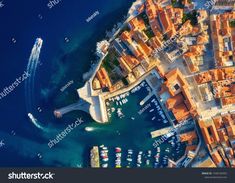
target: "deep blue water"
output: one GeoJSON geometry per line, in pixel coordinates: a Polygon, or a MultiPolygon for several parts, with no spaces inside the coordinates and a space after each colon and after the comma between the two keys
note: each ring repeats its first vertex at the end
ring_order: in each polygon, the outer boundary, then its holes
{"type": "MultiPolygon", "coordinates": [[[[6,87],[13,83],[25,71],[30,53],[36,38],[41,37],[44,41],[40,57],[42,65],[38,67],[36,81],[37,85],[35,95],[37,99],[37,104],[43,109],[43,113],[38,116],[43,121],[44,125],[48,125],[57,123],[51,112],[56,108],[75,101],[77,97],[75,91],[75,89],[83,85],[82,75],[89,70],[92,52],[95,48],[95,42],[104,38],[106,30],[110,30],[117,21],[121,21],[131,3],[131,0],[123,0],[115,1],[103,0],[95,1],[91,0],[87,1],[76,0],[62,1],[52,8],[48,8],[48,0],[36,1],[21,0],[23,1],[8,0],[4,2],[4,7],[0,9],[0,17],[1,21],[0,32],[0,74],[1,78],[0,87],[1,91],[6,87]],[[75,81],[73,85],[62,94],[59,89],[71,80],[75,81]],[[86,19],[98,10],[100,14],[87,24],[86,19]],[[71,41],[67,44],[64,40],[66,36],[71,41]],[[62,95],[69,96],[65,102],[62,95]],[[16,39],[16,43],[13,43],[12,38],[16,39]],[[62,101],[57,99],[62,96],[62,101]]],[[[11,93],[0,101],[1,115],[0,140],[4,139],[5,145],[0,151],[0,165],[9,166],[15,165],[26,166],[40,165],[39,161],[32,159],[28,159],[30,147],[26,146],[37,146],[45,142],[45,140],[37,129],[29,122],[26,114],[24,92],[24,85],[23,83],[11,93]],[[14,136],[10,135],[12,130],[17,134],[14,136]],[[24,141],[29,139],[29,145],[24,141]],[[17,148],[26,149],[21,151],[17,148]]],[[[56,165],[56,162],[48,163],[51,166],[56,165]]],[[[31,157],[36,157],[33,152],[31,157]]]]}
{"type": "MultiPolygon", "coordinates": [[[[156,125],[147,119],[142,117],[130,122],[130,118],[121,120],[116,119],[105,125],[101,125],[93,122],[89,115],[78,111],[66,115],[61,119],[54,119],[53,110],[77,101],[78,97],[75,90],[84,84],[82,77],[84,73],[89,70],[92,60],[94,60],[94,53],[96,42],[102,40],[105,36],[105,31],[112,29],[114,24],[122,20],[133,0],[120,0],[116,1],[104,0],[63,0],[57,5],[50,9],[47,6],[48,0],[35,1],[23,0],[19,1],[13,0],[4,1],[5,6],[0,9],[0,17],[1,21],[0,30],[0,92],[6,87],[12,84],[26,69],[30,53],[36,38],[40,36],[43,40],[43,45],[40,56],[40,61],[42,64],[38,67],[35,80],[36,84],[36,90],[34,96],[36,100],[32,113],[47,130],[46,132],[38,129],[29,121],[26,110],[24,92],[24,83],[21,84],[12,92],[4,98],[0,100],[0,141],[3,140],[5,144],[0,150],[0,166],[81,166],[85,167],[89,165],[89,149],[94,145],[105,144],[112,147],[119,146],[127,148],[132,148],[136,150],[148,150],[153,142],[148,133],[152,130],[157,129],[156,125]],[[76,120],[77,117],[83,117],[84,123],[74,130],[62,141],[50,150],[46,144],[65,128],[76,120]],[[87,23],[86,19],[96,11],[99,11],[99,15],[87,23]],[[71,80],[75,82],[63,92],[59,90],[71,80]],[[97,130],[90,133],[83,131],[86,126],[91,126],[97,130]],[[37,156],[38,152],[43,156],[42,160],[37,156]],[[124,133],[119,137],[116,132],[124,133]],[[65,42],[65,37],[69,39],[69,43],[65,42]],[[41,108],[42,112],[37,111],[37,107],[41,108]],[[15,44],[12,40],[12,37],[16,40],[15,44]],[[133,132],[132,128],[136,128],[133,132]]],[[[133,98],[133,103],[137,100],[133,98]]]]}

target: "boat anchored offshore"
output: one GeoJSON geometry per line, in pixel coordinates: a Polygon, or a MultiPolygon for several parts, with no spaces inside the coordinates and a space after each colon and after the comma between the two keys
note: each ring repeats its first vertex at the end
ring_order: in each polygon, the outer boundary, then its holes
{"type": "Polygon", "coordinates": [[[116,154],[115,167],[117,168],[121,168],[121,155],[122,157],[121,148],[120,147],[116,147],[115,150],[116,154]]]}

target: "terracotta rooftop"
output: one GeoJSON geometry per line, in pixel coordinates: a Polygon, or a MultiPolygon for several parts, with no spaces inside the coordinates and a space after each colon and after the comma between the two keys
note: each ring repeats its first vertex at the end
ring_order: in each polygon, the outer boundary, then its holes
{"type": "Polygon", "coordinates": [[[131,29],[133,30],[137,30],[138,29],[142,31],[146,29],[146,27],[144,21],[141,19],[139,19],[136,17],[132,19],[128,22],[131,29]]]}
{"type": "Polygon", "coordinates": [[[97,77],[102,87],[103,88],[107,88],[105,87],[110,88],[112,87],[112,84],[109,78],[108,74],[104,68],[103,67],[99,69],[97,73],[97,77]]]}
{"type": "Polygon", "coordinates": [[[214,53],[216,62],[219,67],[222,66],[227,66],[231,65],[231,62],[234,62],[234,49],[233,49],[235,45],[234,43],[235,37],[234,30],[235,29],[230,26],[230,21],[235,19],[235,12],[226,12],[223,14],[217,14],[211,15],[210,20],[212,33],[211,33],[214,46],[214,53]],[[232,46],[229,45],[234,45],[232,46]]]}
{"type": "Polygon", "coordinates": [[[201,120],[199,121],[199,125],[201,129],[203,137],[207,144],[209,144],[209,145],[215,142],[219,142],[220,141],[219,136],[217,132],[216,128],[213,122],[214,121],[208,121],[210,122],[201,120]]]}
{"type": "Polygon", "coordinates": [[[192,98],[188,88],[189,86],[183,75],[180,71],[179,69],[175,69],[168,72],[165,76],[166,80],[162,86],[160,93],[161,94],[165,92],[169,93],[171,97],[166,101],[166,105],[169,110],[171,110],[175,117],[179,122],[188,118],[192,115],[192,116],[196,116],[197,115],[196,106],[192,98]]]}
{"type": "Polygon", "coordinates": [[[219,153],[217,153],[219,152],[215,150],[211,153],[212,159],[215,163],[217,165],[221,164],[223,160],[219,153]]]}
{"type": "Polygon", "coordinates": [[[182,142],[186,142],[186,140],[189,144],[193,144],[191,143],[198,138],[197,137],[196,131],[192,131],[188,132],[185,133],[181,134],[180,135],[180,141],[182,142]]]}

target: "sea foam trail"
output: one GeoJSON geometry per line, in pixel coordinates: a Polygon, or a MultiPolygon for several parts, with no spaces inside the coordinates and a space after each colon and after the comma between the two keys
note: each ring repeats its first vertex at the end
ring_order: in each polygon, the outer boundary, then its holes
{"type": "Polygon", "coordinates": [[[34,94],[34,88],[35,86],[34,81],[37,67],[39,58],[42,45],[43,42],[41,38],[37,38],[33,47],[31,51],[31,52],[28,63],[27,67],[27,71],[30,75],[30,77],[26,80],[25,85],[25,89],[26,107],[27,111],[31,110],[32,106],[32,102],[34,94]]]}
{"type": "Polygon", "coordinates": [[[44,127],[40,124],[39,123],[37,119],[33,117],[35,119],[31,119],[30,117],[30,120],[34,126],[35,126],[39,129],[40,129],[45,132],[48,132],[50,130],[44,127]]]}

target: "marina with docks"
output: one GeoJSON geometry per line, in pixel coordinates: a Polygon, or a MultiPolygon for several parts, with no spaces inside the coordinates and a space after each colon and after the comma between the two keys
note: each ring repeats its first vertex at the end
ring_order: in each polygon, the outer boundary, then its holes
{"type": "MultiPolygon", "coordinates": [[[[161,106],[157,98],[153,93],[154,91],[145,79],[136,86],[130,90],[116,96],[113,96],[105,101],[108,116],[110,123],[117,122],[121,125],[123,123],[127,123],[129,126],[137,128],[140,124],[148,126],[148,129],[144,132],[139,128],[139,137],[135,138],[143,138],[147,140],[145,146],[140,146],[136,143],[135,146],[128,146],[123,144],[117,147],[100,145],[99,149],[104,153],[100,153],[100,157],[101,167],[105,168],[110,167],[118,168],[125,167],[129,168],[134,167],[168,167],[168,161],[176,161],[184,155],[186,145],[180,141],[176,133],[172,133],[167,140],[157,147],[153,147],[154,140],[157,139],[171,131],[173,128],[161,106]]],[[[117,130],[117,139],[124,133],[118,130],[117,130]]],[[[135,143],[126,139],[127,144],[131,144],[135,143]]]]}

